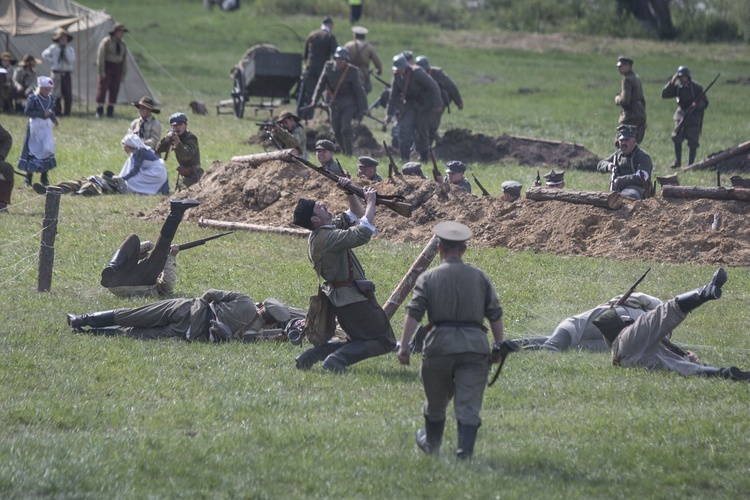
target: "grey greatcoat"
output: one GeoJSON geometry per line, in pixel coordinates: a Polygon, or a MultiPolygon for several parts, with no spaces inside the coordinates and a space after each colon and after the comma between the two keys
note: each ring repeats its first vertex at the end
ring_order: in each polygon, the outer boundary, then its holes
{"type": "Polygon", "coordinates": [[[676,98],[678,106],[673,116],[676,130],[677,125],[683,118],[693,103],[696,102],[695,107],[687,116],[684,121],[682,129],[678,135],[674,130],[670,137],[675,143],[680,144],[687,139],[689,148],[697,149],[699,146],[699,139],[702,129],[704,115],[704,111],[709,105],[708,99],[704,95],[700,100],[696,101],[703,93],[703,87],[690,79],[687,85],[682,85],[679,81],[673,84],[671,79],[662,90],[662,98],[676,98]]]}

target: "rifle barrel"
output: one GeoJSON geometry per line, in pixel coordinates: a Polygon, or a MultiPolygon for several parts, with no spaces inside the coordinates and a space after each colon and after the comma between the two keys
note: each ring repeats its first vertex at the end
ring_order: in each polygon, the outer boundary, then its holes
{"type": "Polygon", "coordinates": [[[227,231],[229,232],[220,233],[207,237],[196,240],[191,241],[183,244],[178,245],[180,251],[196,247],[204,244],[208,241],[222,237],[233,233],[233,231],[227,231]]]}

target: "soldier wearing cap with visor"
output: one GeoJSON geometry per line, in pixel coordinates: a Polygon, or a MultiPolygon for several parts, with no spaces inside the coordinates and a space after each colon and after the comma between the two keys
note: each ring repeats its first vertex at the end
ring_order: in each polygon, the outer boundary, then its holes
{"type": "Polygon", "coordinates": [[[165,153],[165,161],[169,153],[173,150],[178,162],[177,172],[181,181],[186,188],[191,186],[199,181],[205,171],[201,167],[199,142],[197,137],[187,129],[188,118],[183,112],[178,112],[170,115],[169,122],[171,126],[171,131],[165,136],[161,140],[156,151],[157,154],[165,153]]]}
{"type": "Polygon", "coordinates": [[[299,91],[297,115],[305,120],[312,119],[314,114],[313,108],[307,106],[326,63],[334,53],[338,45],[336,38],[332,32],[334,23],[331,17],[326,16],[323,20],[319,29],[310,32],[306,41],[303,59],[305,66],[299,87],[299,91]]]}
{"type": "Polygon", "coordinates": [[[503,342],[503,311],[490,278],[481,270],[464,263],[462,259],[467,247],[466,242],[472,235],[472,231],[466,226],[457,222],[447,221],[435,225],[434,232],[439,238],[438,248],[441,260],[440,265],[425,272],[417,280],[411,300],[407,306],[398,355],[399,362],[408,366],[410,360],[409,341],[426,312],[430,327],[425,337],[420,375],[424,388],[425,402],[422,408],[426,427],[417,431],[416,441],[419,448],[427,454],[438,454],[442,443],[448,403],[453,397],[458,436],[457,455],[458,459],[468,459],[472,456],[478,429],[481,424],[480,413],[491,360],[484,318],[489,320],[495,346],[499,347],[503,342]]]}
{"type": "Polygon", "coordinates": [[[353,26],[352,31],[355,39],[348,42],[343,46],[349,50],[350,58],[350,62],[359,69],[359,75],[366,94],[370,93],[372,89],[372,84],[370,78],[370,70],[369,68],[371,63],[375,66],[376,74],[381,76],[383,69],[383,64],[381,59],[372,45],[364,39],[368,33],[368,29],[362,26],[353,26]]]}
{"type": "Polygon", "coordinates": [[[451,161],[447,163],[446,176],[443,181],[445,183],[449,183],[457,186],[469,193],[473,192],[472,191],[471,185],[465,177],[465,173],[467,168],[463,162],[459,161],[451,161]]]}
{"type": "Polygon", "coordinates": [[[144,144],[152,149],[156,150],[161,137],[162,127],[160,123],[154,114],[159,114],[160,110],[156,106],[153,99],[149,96],[144,96],[137,102],[131,104],[138,109],[140,117],[135,119],[130,123],[129,132],[138,136],[142,140],[144,144]]]}
{"type": "Polygon", "coordinates": [[[511,180],[507,181],[504,181],[501,185],[504,200],[512,203],[520,199],[522,186],[519,182],[511,180]]]}
{"type": "Polygon", "coordinates": [[[358,177],[362,177],[374,182],[379,182],[383,180],[381,176],[377,172],[378,161],[373,158],[366,156],[362,156],[358,158],[358,177]]]}
{"type": "Polygon", "coordinates": [[[349,156],[353,155],[353,146],[354,132],[352,126],[352,120],[360,121],[368,111],[368,107],[365,92],[359,76],[359,70],[349,62],[350,55],[349,50],[343,47],[338,47],[334,54],[334,61],[327,62],[319,79],[309,106],[314,106],[326,93],[327,99],[325,105],[331,110],[331,124],[337,141],[345,155],[349,156]]]}
{"type": "Polygon", "coordinates": [[[564,189],[565,185],[564,177],[565,171],[556,172],[553,168],[552,170],[543,176],[545,179],[545,185],[547,188],[560,189],[564,189]]]}
{"type": "Polygon", "coordinates": [[[325,139],[321,139],[316,142],[315,151],[317,159],[321,166],[321,167],[338,176],[350,177],[350,174],[343,169],[337,160],[334,160],[335,145],[332,141],[325,139]]]}
{"type": "Polygon", "coordinates": [[[622,195],[634,199],[641,200],[654,195],[651,187],[653,166],[650,155],[639,147],[636,141],[636,129],[631,126],[620,126],[618,130],[618,139],[619,149],[598,163],[597,168],[598,172],[611,174],[610,190],[618,192],[622,195]]]}
{"type": "Polygon", "coordinates": [[[635,127],[636,133],[636,142],[642,143],[644,138],[647,125],[646,104],[641,80],[632,68],[634,63],[632,59],[621,55],[617,60],[617,67],[618,71],[623,77],[621,83],[621,89],[619,94],[615,98],[615,104],[622,107],[619,120],[619,125],[631,125],[635,127]]]}
{"type": "Polygon", "coordinates": [[[688,164],[694,163],[699,145],[699,139],[702,129],[704,112],[709,103],[702,86],[692,80],[690,70],[685,66],[679,66],[676,72],[662,89],[662,98],[675,98],[678,105],[673,117],[675,124],[671,137],[674,144],[675,160],[669,168],[679,168],[682,164],[682,143],[687,140],[689,151],[688,164]],[[682,121],[681,130],[677,131],[677,125],[682,121]]]}

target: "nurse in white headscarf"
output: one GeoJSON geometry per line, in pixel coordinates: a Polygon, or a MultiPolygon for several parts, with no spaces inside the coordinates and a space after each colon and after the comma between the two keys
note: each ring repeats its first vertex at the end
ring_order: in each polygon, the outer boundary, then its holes
{"type": "Polygon", "coordinates": [[[166,166],[163,160],[157,156],[153,150],[145,145],[141,139],[136,134],[127,134],[121,141],[122,148],[129,155],[118,177],[126,183],[128,193],[132,193],[152,195],[159,194],[169,194],[168,177],[166,166]]]}

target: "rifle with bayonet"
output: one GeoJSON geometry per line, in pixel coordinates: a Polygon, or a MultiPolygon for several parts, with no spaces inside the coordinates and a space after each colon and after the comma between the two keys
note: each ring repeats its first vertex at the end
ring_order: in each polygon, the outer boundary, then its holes
{"type": "Polygon", "coordinates": [[[704,98],[706,94],[715,83],[718,79],[720,75],[720,72],[714,79],[704,90],[693,102],[693,104],[689,107],[680,120],[676,125],[673,132],[673,137],[680,134],[684,129],[686,120],[695,109],[699,101],[704,98]]]}
{"type": "Polygon", "coordinates": [[[491,196],[490,194],[480,182],[474,174],[472,172],[472,176],[475,182],[482,192],[483,196],[491,196]]]}
{"type": "Polygon", "coordinates": [[[443,178],[441,173],[437,165],[436,159],[432,147],[429,147],[429,155],[433,165],[433,169],[432,172],[434,180],[439,183],[443,183],[443,178]]]}
{"type": "MultiPolygon", "coordinates": [[[[386,196],[377,194],[376,199],[376,204],[385,206],[400,215],[406,217],[410,217],[414,207],[401,196],[386,196]]],[[[314,164],[300,156],[291,152],[286,152],[289,157],[334,182],[338,183],[341,177],[321,167],[315,166],[314,164]]],[[[351,183],[343,187],[344,190],[357,196],[364,199],[364,189],[351,183]]]]}
{"type": "Polygon", "coordinates": [[[393,174],[400,175],[399,169],[395,162],[391,152],[386,142],[387,141],[383,141],[383,145],[385,152],[388,157],[389,161],[389,169],[388,178],[392,178],[393,174]]]}
{"type": "Polygon", "coordinates": [[[220,233],[210,236],[178,245],[180,251],[196,247],[202,245],[211,240],[219,238],[233,233],[233,231],[227,231],[229,232],[220,233]]]}

